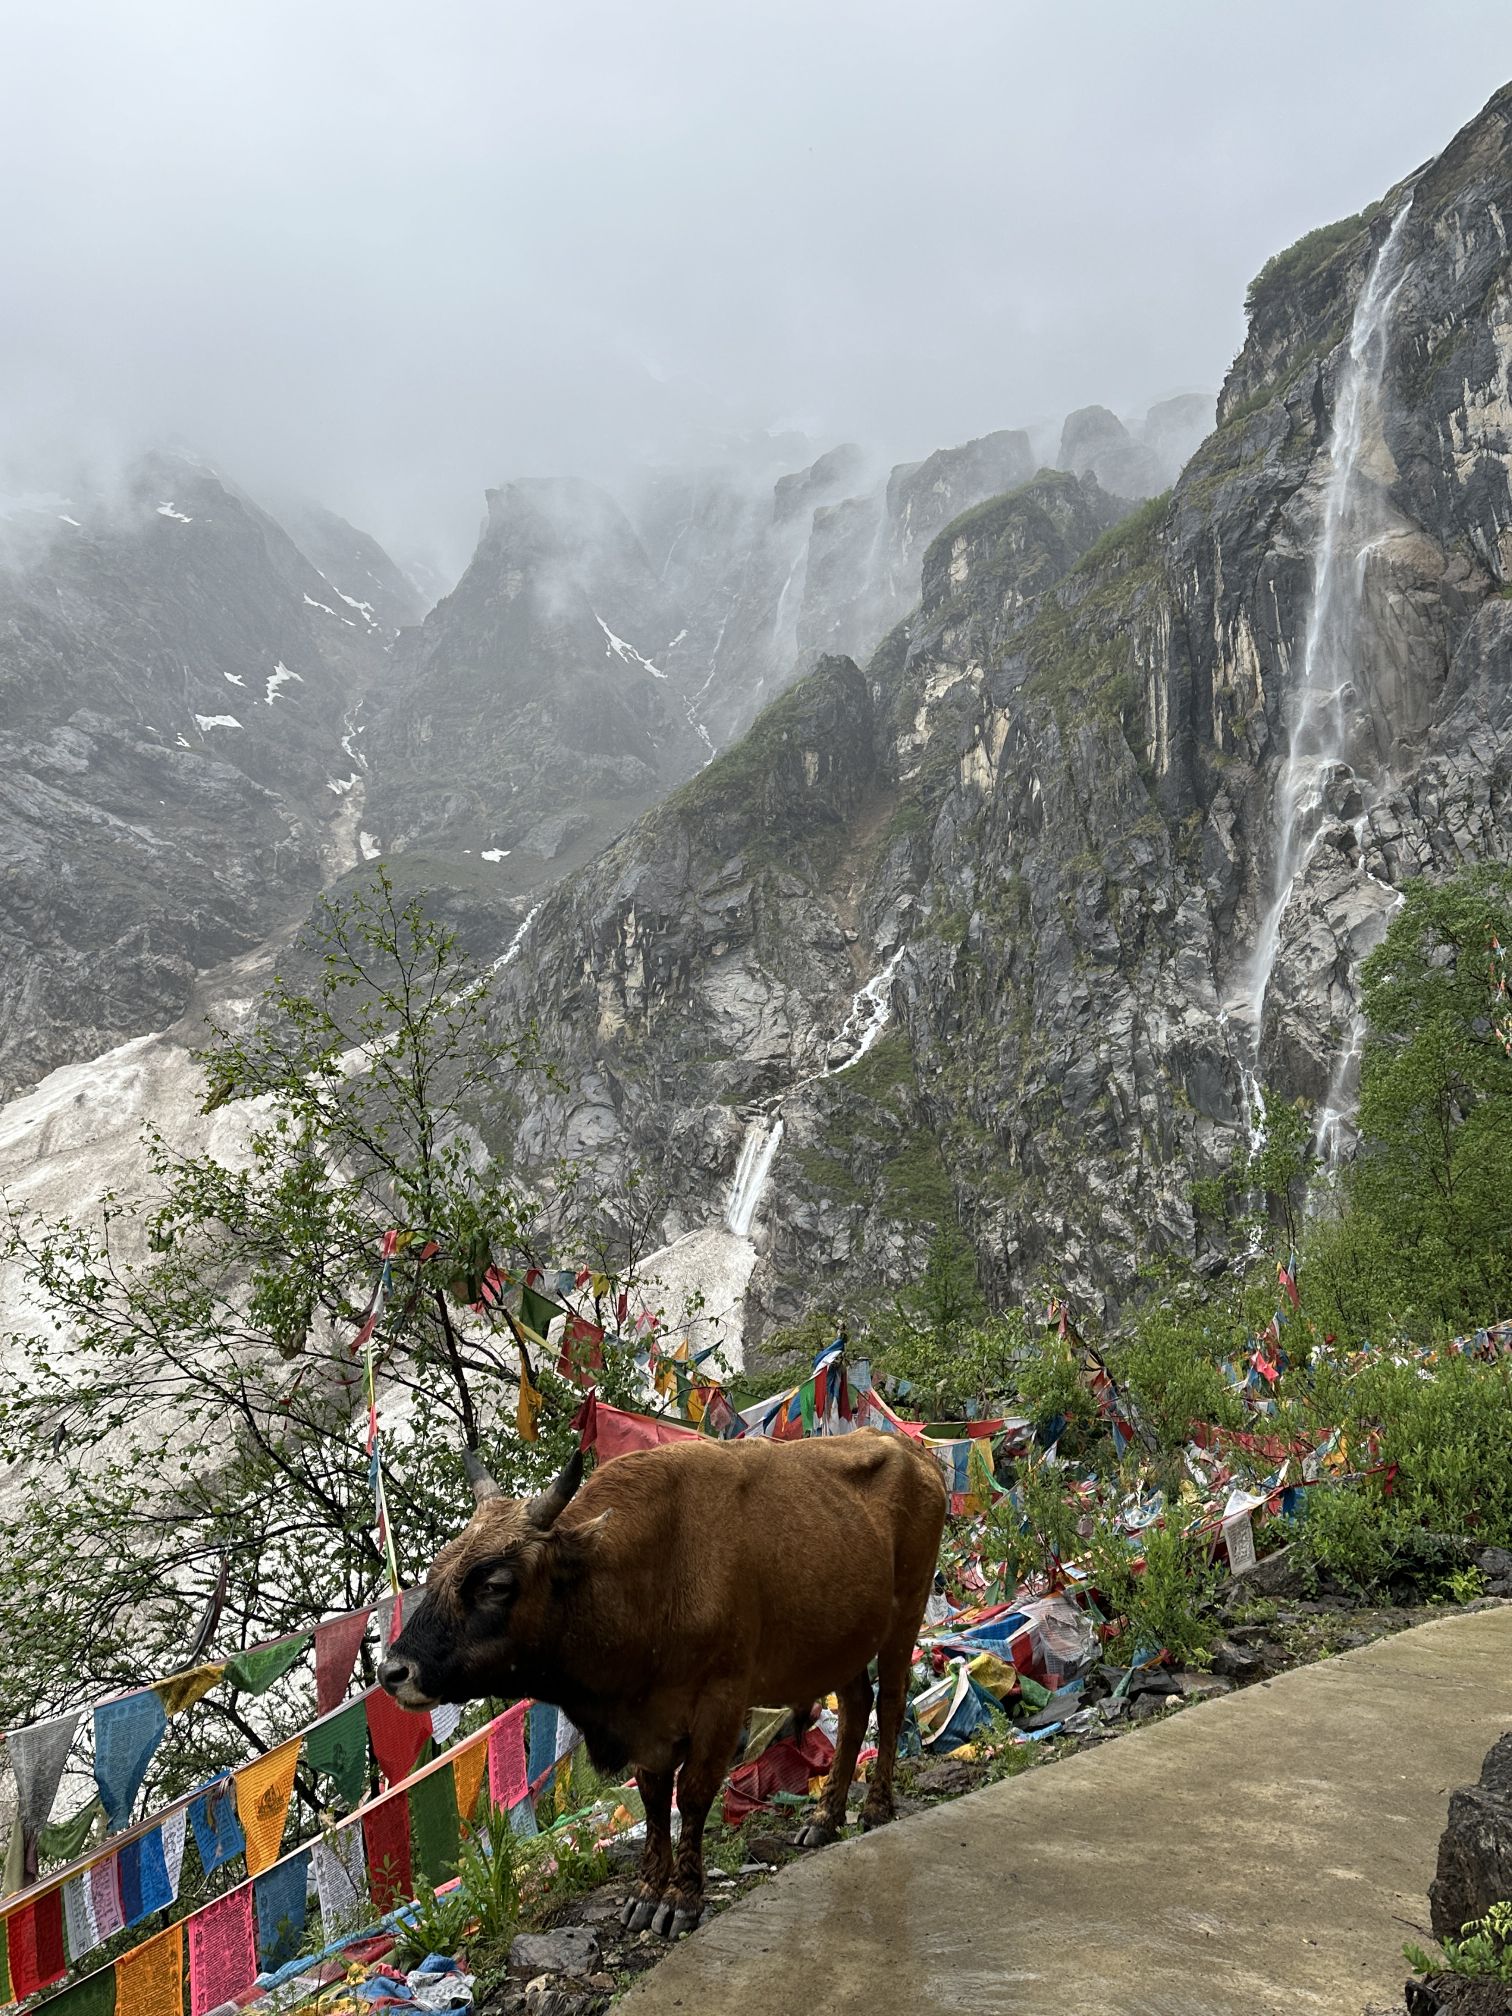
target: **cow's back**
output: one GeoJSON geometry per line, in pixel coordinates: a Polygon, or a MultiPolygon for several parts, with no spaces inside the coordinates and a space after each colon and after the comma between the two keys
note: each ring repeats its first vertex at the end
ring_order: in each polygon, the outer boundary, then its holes
{"type": "Polygon", "coordinates": [[[744,1672],[752,1701],[799,1703],[836,1687],[868,1663],[891,1633],[915,1628],[932,1582],[946,1507],[943,1481],[933,1463],[905,1439],[872,1430],[788,1443],[691,1441],[627,1455],[598,1469],[564,1516],[564,1526],[611,1515],[596,1551],[595,1575],[620,1592],[612,1606],[628,1639],[654,1651],[656,1670],[671,1687],[714,1670],[744,1672]]]}

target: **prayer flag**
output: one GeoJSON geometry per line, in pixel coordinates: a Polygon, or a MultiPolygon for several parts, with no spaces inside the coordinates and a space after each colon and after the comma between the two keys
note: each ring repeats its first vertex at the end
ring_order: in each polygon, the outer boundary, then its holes
{"type": "Polygon", "coordinates": [[[115,2016],[183,2016],[183,1923],[176,1923],[121,1957],[115,1963],[115,2016]]]}
{"type": "Polygon", "coordinates": [[[188,1821],[187,1809],[181,1806],[165,1816],[161,1829],[165,1865],[172,1898],[176,1900],[180,1887],[183,1857],[188,1821]]]}
{"type": "Polygon", "coordinates": [[[48,1819],[80,1718],[80,1710],[17,1730],[6,1738],[6,1749],[15,1779],[17,1796],[17,1816],[27,1842],[35,1841],[48,1819]]]}
{"type": "Polygon", "coordinates": [[[591,1373],[602,1369],[604,1362],[603,1349],[604,1329],[569,1311],[565,1323],[557,1369],[560,1375],[586,1384],[591,1373]]]}
{"type": "Polygon", "coordinates": [[[408,1901],[413,1894],[408,1805],[404,1795],[400,1792],[365,1809],[362,1822],[372,1902],[380,1914],[388,1912],[397,1904],[408,1901]]]}
{"type": "Polygon", "coordinates": [[[448,1742],[459,1726],[462,1714],[461,1705],[454,1703],[439,1703],[430,1710],[433,1740],[439,1748],[448,1742]]]}
{"type": "Polygon", "coordinates": [[[374,1757],[383,1776],[390,1785],[398,1784],[412,1771],[426,1741],[433,1734],[429,1713],[405,1710],[382,1689],[375,1689],[365,1697],[366,1719],[374,1757]]]}
{"type": "Polygon", "coordinates": [[[435,1888],[455,1873],[460,1851],[459,1817],[452,1771],[438,1770],[414,1782],[409,1793],[412,1864],[416,1877],[435,1888]]]}
{"type": "Polygon", "coordinates": [[[324,1935],[328,1942],[365,1916],[366,1881],[362,1829],[355,1825],[339,1829],[312,1844],[313,1870],[324,1935]]]}
{"type": "Polygon", "coordinates": [[[101,1941],[124,1928],[124,1911],[121,1893],[119,1859],[117,1855],[111,1855],[92,1865],[87,1874],[89,1884],[91,1912],[101,1941]]]}
{"type": "Polygon", "coordinates": [[[242,1852],[245,1846],[245,1837],[236,1815],[234,1787],[229,1776],[212,1782],[200,1795],[191,1801],[189,1813],[202,1866],[207,1875],[242,1852]]]}
{"type": "Polygon", "coordinates": [[[518,1703],[491,1727],[488,1739],[488,1762],[490,1793],[493,1804],[502,1810],[509,1810],[529,1794],[529,1780],[524,1753],[523,1731],[527,1710],[526,1703],[518,1703]]]}
{"type": "Polygon", "coordinates": [[[72,1985],[46,2004],[50,2016],[112,2016],[116,2008],[116,1983],[114,1969],[106,1966],[72,1985]]]}
{"type": "Polygon", "coordinates": [[[262,1971],[272,1972],[299,1952],[305,1927],[311,1858],[308,1851],[291,1856],[255,1879],[253,1890],[258,1965],[262,1971]]]}
{"type": "Polygon", "coordinates": [[[66,1821],[48,1823],[40,1830],[39,1843],[41,1854],[50,1862],[71,1862],[79,1856],[102,1810],[97,1794],[66,1821]]]}
{"type": "Polygon", "coordinates": [[[63,1906],[66,1950],[70,1964],[74,1964],[100,1944],[101,1940],[92,1912],[88,1872],[71,1880],[63,1886],[63,1906]]]}
{"type": "Polygon", "coordinates": [[[488,1766],[488,1742],[480,1736],[461,1745],[453,1754],[453,1773],[457,1811],[462,1824],[470,1822],[476,1809],[480,1788],[488,1766]]]}
{"type": "Polygon", "coordinates": [[[522,1346],[519,1352],[519,1390],[517,1406],[517,1429],[523,1441],[534,1442],[539,1438],[538,1421],[543,1402],[541,1392],[533,1382],[528,1358],[522,1346]]]}
{"type": "Polygon", "coordinates": [[[521,1329],[539,1345],[546,1346],[550,1325],[556,1317],[564,1313],[557,1304],[527,1284],[522,1289],[521,1309],[517,1320],[521,1329]]]}
{"type": "Polygon", "coordinates": [[[221,1664],[208,1664],[184,1672],[155,1684],[154,1691],[163,1703],[166,1715],[170,1719],[183,1712],[199,1700],[225,1676],[226,1668],[221,1664]]]}
{"type": "Polygon", "coordinates": [[[254,1695],[261,1695],[292,1668],[310,1642],[311,1634],[304,1632],[266,1646],[253,1648],[238,1654],[226,1664],[225,1675],[230,1685],[254,1695]]]}
{"type": "Polygon", "coordinates": [[[4,1920],[12,1995],[18,2002],[60,1979],[66,1972],[61,1889],[52,1889],[14,1911],[4,1920]]]}
{"type": "Polygon", "coordinates": [[[311,1728],[305,1737],[306,1761],[312,1771],[327,1776],[349,1810],[361,1804],[368,1768],[367,1724],[363,1700],[355,1699],[337,1714],[311,1728]]]}
{"type": "Polygon", "coordinates": [[[98,1706],[94,1709],[94,1773],[111,1832],[125,1823],[165,1730],[167,1718],[163,1702],[150,1688],[98,1706]]]}
{"type": "Polygon", "coordinates": [[[297,1736],[234,1773],[237,1814],[246,1838],[246,1860],[249,1873],[255,1875],[270,1866],[278,1857],[300,1749],[300,1740],[297,1736]]]}
{"type": "Polygon", "coordinates": [[[339,1705],[344,1697],[366,1629],[370,1611],[360,1610],[317,1627],[314,1633],[317,1713],[326,1714],[339,1705]]]}
{"type": "Polygon", "coordinates": [[[129,1929],[174,1901],[168,1877],[161,1828],[154,1828],[122,1844],[118,1854],[121,1893],[125,1923],[129,1929]]]}
{"type": "Polygon", "coordinates": [[[257,1970],[254,1928],[252,1885],[242,1884],[187,1919],[189,1947],[190,2016],[201,2016],[225,2003],[239,2001],[255,1981],[257,1970]]]}

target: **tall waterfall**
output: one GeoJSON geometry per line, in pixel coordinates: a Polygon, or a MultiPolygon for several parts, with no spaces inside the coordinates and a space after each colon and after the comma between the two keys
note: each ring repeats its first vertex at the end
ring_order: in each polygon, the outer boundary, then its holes
{"type": "Polygon", "coordinates": [[[728,1229],[739,1237],[748,1238],[783,1131],[782,1120],[763,1116],[751,1122],[746,1132],[725,1212],[725,1222],[728,1229]]]}
{"type": "MultiPolygon", "coordinates": [[[[1411,199],[1393,221],[1359,296],[1351,328],[1348,357],[1338,383],[1330,440],[1330,467],[1314,566],[1313,594],[1287,751],[1278,776],[1275,807],[1276,842],[1270,900],[1257,939],[1246,985],[1252,1063],[1244,1071],[1246,1094],[1258,1100],[1258,1071],[1264,1016],[1289,900],[1305,879],[1324,828],[1329,784],[1343,771],[1353,775],[1348,713],[1355,674],[1374,491],[1366,471],[1389,348],[1391,312],[1402,282],[1401,241],[1411,199]]],[[[1337,1148],[1337,1101],[1352,1094],[1336,1068],[1330,1094],[1333,1125],[1329,1148],[1337,1148]]]]}

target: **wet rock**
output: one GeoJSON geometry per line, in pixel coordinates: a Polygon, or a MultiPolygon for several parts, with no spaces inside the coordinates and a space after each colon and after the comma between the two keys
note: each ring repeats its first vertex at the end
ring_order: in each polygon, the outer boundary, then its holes
{"type": "Polygon", "coordinates": [[[1486,1755],[1477,1784],[1456,1790],[1450,1800],[1447,1824],[1439,1845],[1437,1870],[1429,1892],[1432,1930],[1437,1938],[1458,1937],[1465,1922],[1485,1914],[1492,1904],[1512,1896],[1512,1733],[1502,1737],[1486,1755]]]}
{"type": "Polygon", "coordinates": [[[1242,1586],[1251,1597],[1276,1599],[1295,1596],[1304,1585],[1304,1564],[1293,1544],[1289,1544],[1258,1560],[1254,1568],[1244,1576],[1242,1586]]]}
{"type": "Polygon", "coordinates": [[[753,1857],[761,1861],[775,1864],[787,1859],[791,1853],[791,1844],[775,1834],[752,1834],[748,1839],[748,1848],[753,1857]]]}
{"type": "Polygon", "coordinates": [[[978,1781],[980,1775],[968,1761],[945,1758],[927,1761],[914,1776],[913,1785],[915,1791],[920,1795],[943,1798],[957,1795],[971,1789],[978,1781]]]}
{"type": "Polygon", "coordinates": [[[534,1976],[552,1974],[586,1975],[598,1969],[601,1946],[596,1935],[585,1926],[565,1926],[546,1932],[519,1934],[511,1944],[508,1968],[512,1974],[534,1976]]]}
{"type": "Polygon", "coordinates": [[[1183,1672],[1178,1676],[1182,1697],[1188,1701],[1199,1701],[1217,1698],[1232,1692],[1236,1684],[1233,1679],[1213,1672],[1183,1672]]]}
{"type": "Polygon", "coordinates": [[[1220,1641],[1212,1654],[1212,1672],[1219,1677],[1228,1679],[1240,1685],[1249,1684],[1265,1677],[1268,1669],[1263,1652],[1259,1647],[1238,1642],[1231,1636],[1220,1641]]]}
{"type": "Polygon", "coordinates": [[[1475,1565],[1486,1579],[1486,1593],[1493,1596],[1512,1597],[1512,1550],[1496,1547],[1486,1547],[1475,1557],[1475,1565]]]}

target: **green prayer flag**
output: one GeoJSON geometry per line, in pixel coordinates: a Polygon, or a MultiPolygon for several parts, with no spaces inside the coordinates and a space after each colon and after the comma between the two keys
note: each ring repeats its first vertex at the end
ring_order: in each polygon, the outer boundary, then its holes
{"type": "Polygon", "coordinates": [[[800,1403],[802,1427],[805,1434],[811,1434],[815,1426],[815,1382],[811,1379],[802,1386],[800,1393],[800,1403]]]}
{"type": "Polygon", "coordinates": [[[335,1715],[311,1729],[305,1738],[305,1759],[311,1770],[330,1777],[348,1809],[355,1809],[361,1802],[368,1772],[367,1724],[363,1697],[358,1697],[335,1715]]]}
{"type": "Polygon", "coordinates": [[[409,1791],[411,1851],[413,1873],[434,1887],[452,1876],[460,1857],[460,1835],[453,1771],[442,1769],[415,1783],[409,1791]]]}
{"type": "Polygon", "coordinates": [[[42,1858],[49,1862],[67,1863],[77,1858],[86,1844],[95,1822],[104,1809],[97,1795],[75,1814],[65,1821],[44,1825],[39,1834],[39,1847],[42,1858]]]}
{"type": "Polygon", "coordinates": [[[522,1291],[521,1310],[518,1320],[522,1329],[539,1344],[545,1345],[551,1322],[564,1313],[559,1305],[526,1285],[522,1291]]]}
{"type": "Polygon", "coordinates": [[[0,1920],[0,2007],[9,2004],[13,1999],[8,1959],[8,1921],[0,1920]]]}
{"type": "Polygon", "coordinates": [[[92,1973],[47,2002],[47,2009],[59,2016],[114,2016],[116,2001],[116,1968],[112,1965],[92,1973]]]}
{"type": "Polygon", "coordinates": [[[226,1663],[225,1676],[230,1685],[254,1695],[262,1694],[289,1671],[309,1644],[312,1633],[303,1633],[264,1647],[242,1652],[226,1663]]]}
{"type": "Polygon", "coordinates": [[[1052,1691],[1026,1674],[1019,1674],[1019,1689],[1020,1697],[1025,1704],[1036,1710],[1045,1707],[1052,1697],[1052,1691]]]}

